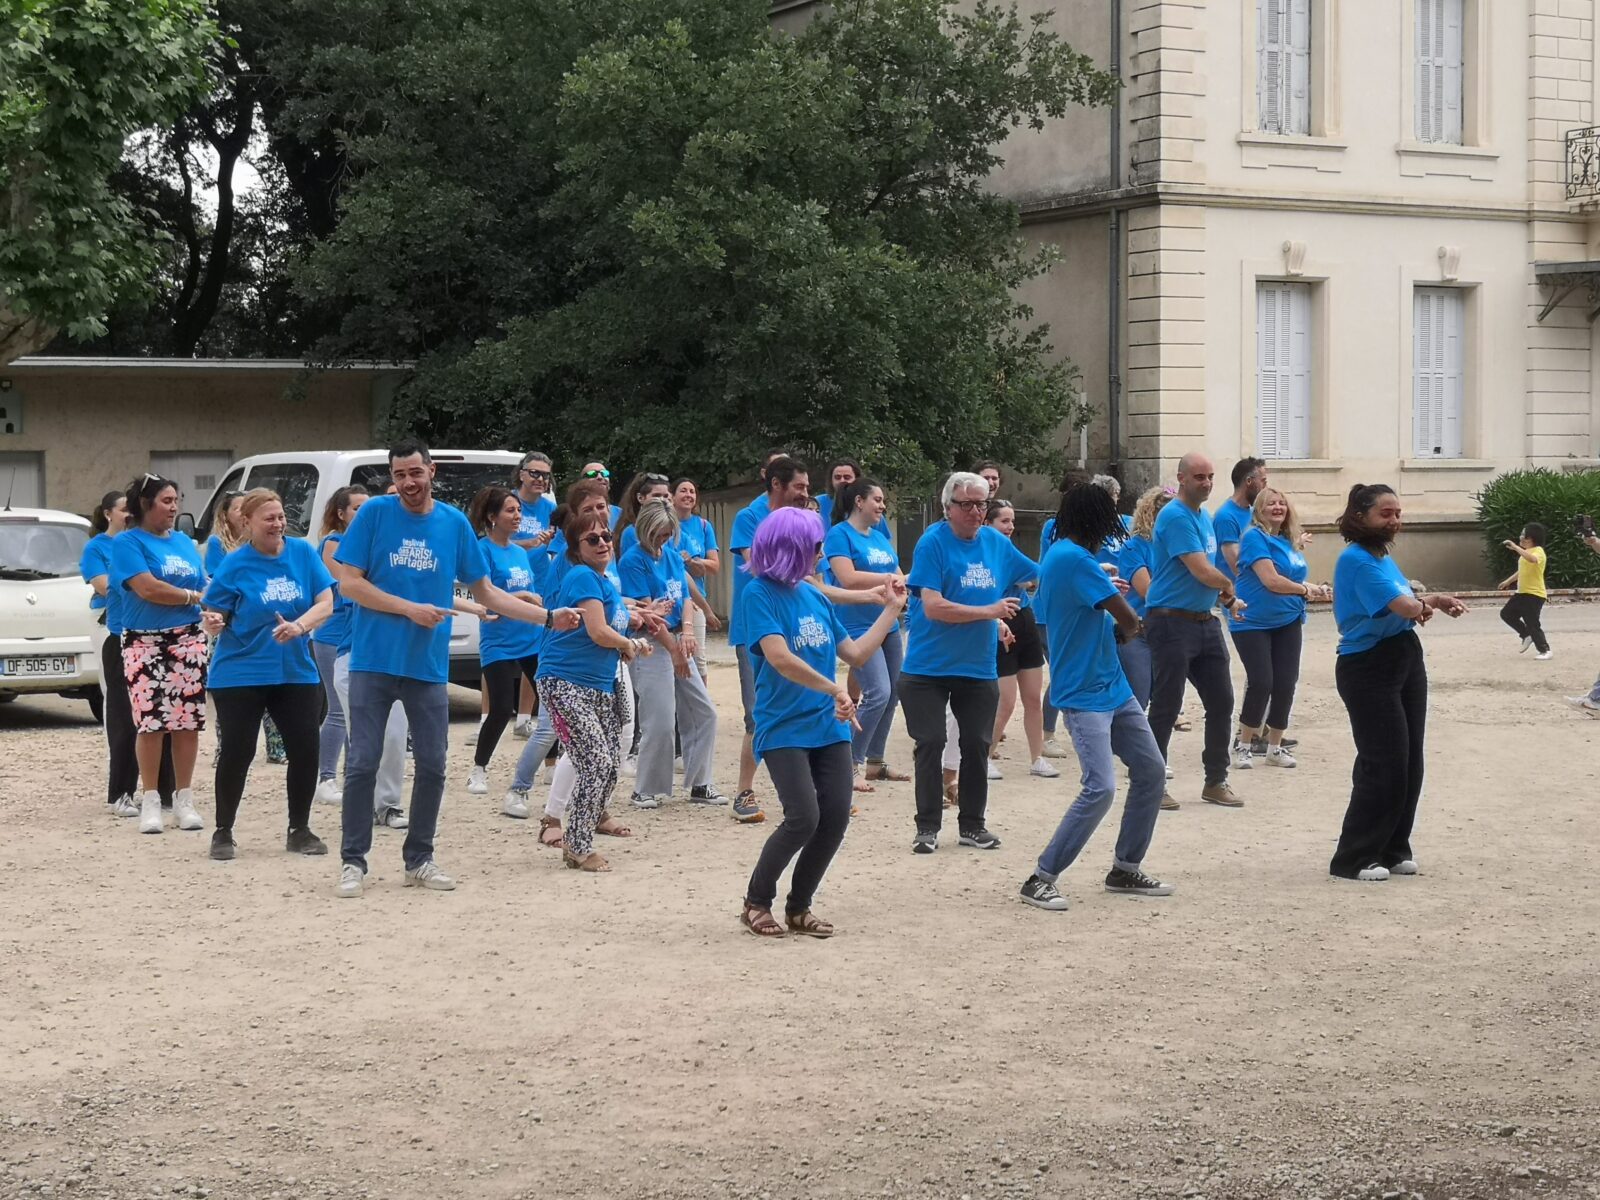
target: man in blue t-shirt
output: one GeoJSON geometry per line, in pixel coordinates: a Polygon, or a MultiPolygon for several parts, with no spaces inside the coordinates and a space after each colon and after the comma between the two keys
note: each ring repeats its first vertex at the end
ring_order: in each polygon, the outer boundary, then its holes
{"type": "Polygon", "coordinates": [[[1268,473],[1264,460],[1247,456],[1236,463],[1230,473],[1234,491],[1212,514],[1217,547],[1214,563],[1230,580],[1236,579],[1240,545],[1244,532],[1253,523],[1252,507],[1256,498],[1267,483],[1268,473]]]}
{"type": "MultiPolygon", "coordinates": [[[[550,560],[548,546],[557,533],[551,522],[558,504],[550,493],[553,483],[553,459],[541,451],[530,451],[524,455],[518,469],[516,488],[522,514],[517,535],[511,540],[528,552],[538,579],[550,560]]],[[[531,682],[524,677],[520,682],[514,736],[525,739],[531,736],[533,726],[532,711],[536,692],[531,682]]],[[[489,688],[482,688],[483,714],[487,717],[489,688]]]]}
{"type": "Polygon", "coordinates": [[[1149,723],[1163,757],[1167,758],[1171,733],[1181,707],[1186,681],[1193,684],[1205,709],[1203,800],[1225,807],[1243,806],[1228,783],[1232,726],[1233,693],[1226,640],[1213,610],[1219,602],[1232,613],[1243,614],[1235,597],[1232,576],[1217,565],[1217,541],[1211,517],[1203,507],[1214,485],[1214,465],[1203,453],[1191,452],[1181,459],[1177,471],[1177,499],[1161,510],[1152,533],[1149,570],[1152,578],[1146,597],[1146,639],[1151,657],[1152,677],[1149,723]]]}
{"type": "Polygon", "coordinates": [[[372,838],[373,795],[390,711],[396,702],[404,707],[410,726],[415,766],[409,829],[403,850],[405,885],[451,891],[456,883],[433,862],[433,840],[445,782],[448,722],[449,623],[456,580],[468,584],[483,615],[492,610],[503,618],[574,629],[580,619],[575,609],[554,613],[508,594],[492,583],[474,531],[461,511],[433,499],[434,464],[425,445],[407,438],[391,448],[388,457],[396,494],[373,498],[363,505],[334,554],[342,595],[353,604],[349,685],[349,739],[342,819],[342,866],[338,896],[360,897],[372,838]]]}

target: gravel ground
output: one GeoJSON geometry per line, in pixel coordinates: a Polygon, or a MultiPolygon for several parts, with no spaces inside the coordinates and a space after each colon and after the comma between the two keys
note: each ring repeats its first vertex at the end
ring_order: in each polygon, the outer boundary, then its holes
{"type": "MultiPolygon", "coordinates": [[[[514,742],[497,756],[492,797],[465,795],[474,697],[458,693],[439,859],[463,884],[448,896],[400,889],[399,834],[379,831],[365,899],[334,900],[337,861],[282,853],[282,773],[257,761],[231,864],[210,863],[205,833],[141,837],[102,804],[102,743],[82,704],[42,698],[0,706],[0,812],[12,833],[0,846],[0,1196],[290,1198],[440,1195],[483,1197],[1390,1197],[1600,1196],[1600,1097],[1596,1061],[1600,904],[1594,885],[1597,723],[1562,705],[1600,666],[1600,607],[1547,609],[1555,661],[1522,657],[1490,606],[1425,630],[1434,687],[1428,783],[1416,843],[1423,875],[1369,886],[1330,880],[1325,868],[1347,796],[1352,744],[1332,682],[1332,623],[1313,617],[1296,720],[1301,768],[1236,775],[1246,808],[1231,812],[1199,803],[1199,733],[1176,735],[1178,813],[1163,813],[1147,867],[1178,885],[1170,900],[1131,900],[1098,891],[1115,832],[1106,826],[1063,880],[1072,910],[1048,915],[1018,903],[1015,891],[1074,790],[1070,759],[1055,782],[1029,778],[1015,726],[989,806],[1003,849],[911,856],[910,784],[883,785],[867,798],[816,907],[841,927],[836,940],[759,943],[736,925],[738,898],[764,833],[683,803],[629,816],[640,836],[606,845],[615,873],[579,876],[536,845],[537,826],[497,815],[514,742]]],[[[725,721],[718,783],[732,791],[738,697],[731,666],[711,672],[725,721]]],[[[209,734],[197,791],[210,825],[209,734]]],[[[337,812],[319,807],[314,827],[336,837],[337,812]]]]}

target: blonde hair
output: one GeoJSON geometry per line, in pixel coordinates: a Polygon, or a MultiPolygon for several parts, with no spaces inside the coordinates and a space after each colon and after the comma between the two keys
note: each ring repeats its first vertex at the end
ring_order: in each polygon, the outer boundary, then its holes
{"type": "Polygon", "coordinates": [[[247,524],[254,513],[267,504],[273,502],[282,503],[281,497],[275,491],[265,488],[257,488],[244,493],[241,504],[241,519],[247,524]]]}
{"type": "Polygon", "coordinates": [[[648,550],[653,543],[657,552],[678,534],[679,522],[668,501],[652,500],[641,506],[634,520],[634,527],[641,546],[648,550]]]}
{"type": "Polygon", "coordinates": [[[1149,540],[1152,536],[1155,520],[1161,509],[1174,498],[1173,493],[1163,486],[1157,486],[1149,489],[1141,495],[1134,508],[1132,519],[1131,535],[1149,540]]]}
{"type": "Polygon", "coordinates": [[[1260,529],[1269,536],[1281,535],[1287,539],[1292,547],[1298,549],[1302,531],[1293,504],[1285,493],[1270,486],[1262,488],[1252,505],[1252,525],[1260,529]],[[1269,495],[1274,495],[1283,500],[1286,510],[1285,516],[1280,529],[1276,533],[1270,528],[1265,512],[1265,501],[1269,495]]]}
{"type": "Polygon", "coordinates": [[[244,517],[243,500],[251,493],[235,493],[222,505],[216,521],[216,533],[225,551],[230,553],[249,540],[244,527],[244,517]],[[237,501],[241,507],[240,519],[241,527],[237,534],[233,528],[233,524],[229,516],[229,511],[237,501]]]}

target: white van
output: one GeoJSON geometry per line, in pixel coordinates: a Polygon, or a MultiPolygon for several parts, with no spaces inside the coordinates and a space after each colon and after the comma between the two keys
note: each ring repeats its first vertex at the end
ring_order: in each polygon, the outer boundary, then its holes
{"type": "MultiPolygon", "coordinates": [[[[353,483],[365,486],[371,494],[382,495],[390,483],[387,450],[288,452],[256,455],[231,465],[196,521],[195,538],[203,545],[214,529],[218,499],[223,493],[262,487],[276,491],[284,503],[289,535],[317,542],[324,508],[335,491],[353,483]]],[[[435,467],[434,498],[465,511],[473,496],[486,485],[515,486],[520,454],[510,451],[430,450],[435,467]]],[[[478,623],[475,617],[459,614],[452,618],[450,680],[464,685],[477,686],[481,673],[478,656],[478,623]]],[[[457,595],[466,595],[465,589],[458,585],[457,595]]]]}

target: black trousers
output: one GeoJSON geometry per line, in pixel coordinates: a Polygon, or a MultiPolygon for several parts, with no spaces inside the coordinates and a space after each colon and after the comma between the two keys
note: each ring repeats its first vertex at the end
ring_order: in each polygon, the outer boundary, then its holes
{"type": "Polygon", "coordinates": [[[914,788],[916,803],[916,826],[919,832],[937,832],[942,826],[943,800],[942,758],[946,741],[946,705],[956,720],[960,746],[958,827],[961,832],[973,832],[985,828],[988,759],[999,696],[998,680],[951,676],[935,677],[901,673],[899,684],[899,697],[907,732],[914,742],[914,788]]]}
{"type": "Polygon", "coordinates": [[[1520,637],[1530,638],[1538,653],[1546,653],[1549,649],[1549,644],[1541,626],[1541,614],[1546,600],[1542,597],[1518,593],[1507,600],[1500,613],[1501,619],[1520,637]]]}
{"type": "Polygon", "coordinates": [[[1288,728],[1301,663],[1303,624],[1298,621],[1272,630],[1242,630],[1233,634],[1234,645],[1246,674],[1246,685],[1238,723],[1248,729],[1260,729],[1264,721],[1272,729],[1283,730],[1288,728]]]}
{"type": "Polygon", "coordinates": [[[507,659],[484,665],[482,669],[482,684],[488,698],[489,708],[479,732],[474,758],[475,766],[487,767],[506,727],[516,713],[519,681],[524,677],[533,685],[537,673],[538,657],[534,655],[519,659],[507,659]]]}
{"type": "Polygon", "coordinates": [[[1413,630],[1383,640],[1366,652],[1337,657],[1336,687],[1348,711],[1356,748],[1352,792],[1329,873],[1350,879],[1371,864],[1389,867],[1412,857],[1410,838],[1424,777],[1424,743],[1427,703],[1427,681],[1421,641],[1413,630]]]}
{"type": "Polygon", "coordinates": [[[763,757],[784,812],[784,820],[767,838],[746,890],[747,903],[771,909],[780,876],[791,861],[795,862],[785,911],[791,915],[809,910],[816,889],[843,840],[849,822],[852,799],[853,765],[848,740],[817,748],[780,748],[767,751],[763,757]]]}
{"type": "Polygon", "coordinates": [[[287,757],[286,780],[289,829],[307,828],[319,770],[321,684],[313,683],[210,689],[217,722],[219,743],[215,775],[216,831],[232,831],[250,767],[254,757],[264,716],[270,715],[282,736],[287,757]]]}
{"type": "Polygon", "coordinates": [[[1182,706],[1185,681],[1193,684],[1204,708],[1204,743],[1202,756],[1206,785],[1227,782],[1233,717],[1233,692],[1226,641],[1220,622],[1214,615],[1202,622],[1151,612],[1146,625],[1146,641],[1150,651],[1152,675],[1149,723],[1163,757],[1169,760],[1168,749],[1173,727],[1182,706]]]}
{"type": "MultiPolygon", "coordinates": [[[[104,701],[104,722],[109,754],[107,802],[112,803],[124,795],[137,797],[140,793],[140,781],[135,749],[136,737],[126,678],[123,668],[120,636],[112,635],[103,640],[101,648],[101,685],[104,701]]],[[[165,738],[158,780],[158,788],[163,804],[170,806],[175,788],[170,738],[165,738]]]]}

